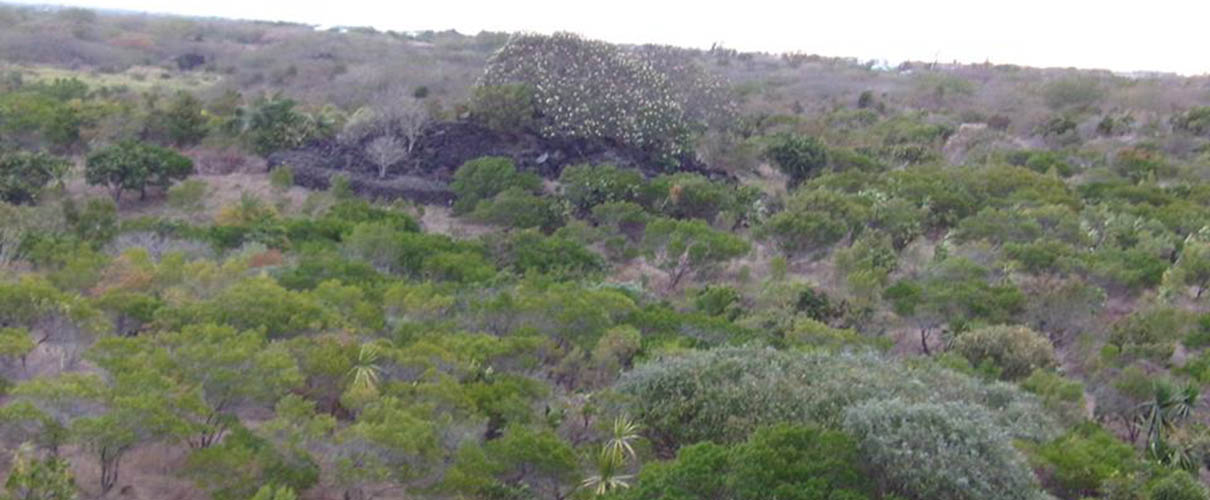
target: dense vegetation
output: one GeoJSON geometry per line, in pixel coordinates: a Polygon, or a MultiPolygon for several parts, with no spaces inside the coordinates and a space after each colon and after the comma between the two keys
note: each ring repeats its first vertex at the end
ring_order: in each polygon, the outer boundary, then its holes
{"type": "Polygon", "coordinates": [[[804,55],[618,46],[566,34],[379,33],[375,30],[118,15],[0,6],[0,416],[0,499],[159,498],[242,500],[421,498],[446,499],[1205,499],[1210,453],[1210,418],[1202,394],[1210,366],[1210,79],[1000,66],[876,65],[804,55]],[[435,128],[454,123],[478,126],[525,144],[609,144],[643,153],[644,169],[605,164],[533,168],[503,154],[448,166],[449,206],[377,198],[367,186],[425,174],[416,158],[435,128]],[[302,189],[303,168],[265,168],[265,156],[311,146],[351,152],[371,163],[366,171],[334,169],[323,190],[302,189]]]}

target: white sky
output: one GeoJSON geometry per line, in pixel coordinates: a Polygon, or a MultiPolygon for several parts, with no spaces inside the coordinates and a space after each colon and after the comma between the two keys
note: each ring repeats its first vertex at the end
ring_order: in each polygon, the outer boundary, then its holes
{"type": "Polygon", "coordinates": [[[1119,0],[1022,0],[991,2],[976,0],[797,0],[592,0],[397,0],[393,1],[345,0],[15,0],[19,3],[63,4],[164,13],[298,22],[321,25],[373,26],[383,30],[455,29],[471,35],[480,31],[571,31],[595,38],[624,43],[659,43],[706,48],[716,41],[731,48],[772,52],[799,51],[824,55],[899,62],[905,59],[973,62],[1110,69],[1118,71],[1162,71],[1190,74],[1210,74],[1210,39],[1206,25],[1210,12],[1209,0],[1150,0],[1142,3],[1119,0]]]}

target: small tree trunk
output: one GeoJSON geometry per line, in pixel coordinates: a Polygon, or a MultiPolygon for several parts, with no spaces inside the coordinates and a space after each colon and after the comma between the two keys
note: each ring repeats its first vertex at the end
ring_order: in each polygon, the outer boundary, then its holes
{"type": "Polygon", "coordinates": [[[928,338],[928,328],[921,328],[920,333],[920,341],[923,352],[926,355],[931,355],[931,352],[927,342],[928,338]]]}
{"type": "Polygon", "coordinates": [[[101,475],[100,479],[101,485],[101,495],[103,496],[109,492],[116,484],[118,477],[120,461],[120,451],[112,450],[105,448],[101,450],[101,475]]]}

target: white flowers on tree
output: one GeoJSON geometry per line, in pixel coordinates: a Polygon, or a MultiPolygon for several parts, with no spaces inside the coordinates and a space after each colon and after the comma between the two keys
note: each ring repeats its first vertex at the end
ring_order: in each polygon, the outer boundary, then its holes
{"type": "Polygon", "coordinates": [[[665,156],[678,156],[688,149],[691,134],[721,122],[718,118],[734,111],[728,88],[694,64],[686,51],[652,46],[629,51],[601,41],[587,40],[571,33],[557,33],[553,35],[523,34],[515,36],[492,57],[480,85],[486,86],[523,84],[534,92],[539,133],[550,138],[608,139],[665,156]]]}

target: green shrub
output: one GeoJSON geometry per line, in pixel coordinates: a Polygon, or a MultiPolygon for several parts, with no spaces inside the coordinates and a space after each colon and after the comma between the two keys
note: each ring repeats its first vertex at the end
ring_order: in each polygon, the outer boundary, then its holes
{"type": "Polygon", "coordinates": [[[958,402],[932,403],[913,403],[898,399],[879,399],[852,406],[845,411],[843,428],[858,440],[861,455],[887,491],[913,498],[935,498],[985,500],[1029,499],[1038,496],[1038,484],[1023,455],[1014,448],[1010,438],[987,410],[974,405],[958,402]]]}
{"type": "Polygon", "coordinates": [[[618,168],[611,165],[592,166],[588,165],[566,167],[561,173],[559,179],[563,195],[579,213],[588,213],[595,207],[604,203],[633,201],[637,198],[640,187],[643,183],[643,178],[636,170],[618,168]]]}
{"type": "Polygon", "coordinates": [[[52,180],[60,180],[70,170],[71,164],[65,159],[39,152],[14,151],[16,152],[0,152],[0,201],[12,204],[36,203],[41,192],[52,180]]]}
{"type": "Polygon", "coordinates": [[[294,185],[294,176],[292,167],[281,165],[271,170],[269,176],[270,183],[273,188],[279,191],[283,191],[287,190],[294,185]]]}
{"type": "Polygon", "coordinates": [[[827,147],[814,137],[783,134],[776,137],[773,143],[769,145],[765,151],[765,156],[776,164],[781,171],[789,177],[789,186],[794,187],[817,173],[829,164],[829,156],[827,147]]]}
{"type": "Polygon", "coordinates": [[[1210,131],[1210,106],[1198,106],[1173,116],[1171,120],[1174,128],[1177,130],[1197,135],[1204,135],[1210,131]]]}
{"type": "Polygon", "coordinates": [[[771,240],[782,250],[788,253],[810,252],[831,246],[853,232],[860,230],[869,218],[870,210],[865,201],[854,196],[827,190],[798,190],[788,201],[786,210],[771,217],[755,232],[756,237],[771,240]]]}
{"type": "Polygon", "coordinates": [[[1090,78],[1068,78],[1047,83],[1043,89],[1043,96],[1047,105],[1054,110],[1060,110],[1069,108],[1084,109],[1094,106],[1104,97],[1104,92],[1097,80],[1090,78]]]}
{"type": "Polygon", "coordinates": [[[450,187],[457,196],[457,200],[453,203],[453,213],[461,215],[473,211],[478,205],[480,201],[492,199],[498,194],[515,187],[522,192],[538,192],[541,188],[541,180],[533,173],[518,173],[512,160],[502,157],[483,157],[465,163],[457,169],[450,187]]]}
{"type": "Polygon", "coordinates": [[[1173,472],[1162,478],[1151,483],[1147,488],[1149,500],[1204,500],[1210,496],[1210,491],[1196,478],[1187,472],[1178,470],[1173,472]]]}
{"type": "Polygon", "coordinates": [[[1083,423],[1053,441],[1037,447],[1033,454],[1038,465],[1045,470],[1054,484],[1055,493],[1068,497],[1087,497],[1099,495],[1104,481],[1117,476],[1124,476],[1140,468],[1134,449],[1095,423],[1083,423]]]}
{"type": "Polygon", "coordinates": [[[695,292],[693,299],[694,306],[697,310],[712,316],[724,316],[732,320],[743,312],[738,303],[741,297],[738,291],[729,286],[721,285],[709,285],[695,292]]]}
{"type": "Polygon", "coordinates": [[[749,252],[751,248],[748,242],[730,233],[716,230],[701,221],[686,221],[660,218],[652,221],[647,225],[643,243],[645,249],[652,258],[655,265],[669,272],[671,276],[670,288],[675,288],[682,278],[695,274],[699,276],[707,274],[729,260],[739,257],[749,252]]]}
{"type": "Polygon", "coordinates": [[[97,248],[106,243],[116,236],[119,230],[117,211],[117,207],[113,200],[102,198],[91,198],[86,201],[82,210],[77,206],[77,202],[72,198],[66,198],[62,205],[64,217],[69,228],[79,240],[89,242],[97,248]]]}
{"type": "Polygon", "coordinates": [[[820,429],[812,426],[783,424],[757,430],[746,442],[726,447],[707,442],[683,448],[678,452],[675,460],[647,464],[641,471],[635,486],[618,496],[623,499],[674,499],[723,498],[739,500],[754,500],[771,498],[804,500],[815,499],[856,500],[873,497],[872,484],[863,474],[857,448],[852,438],[840,432],[820,429]]]}
{"type": "Polygon", "coordinates": [[[867,401],[897,398],[914,402],[953,401],[984,409],[992,415],[998,434],[1024,439],[1049,439],[1054,431],[1054,423],[1033,396],[1004,383],[985,383],[930,364],[910,365],[872,354],[834,353],[800,353],[748,348],[698,351],[647,363],[622,376],[617,385],[632,415],[640,416],[646,433],[658,450],[670,451],[692,443],[708,440],[721,443],[742,441],[758,427],[784,422],[816,422],[826,427],[837,427],[844,419],[845,408],[867,401]]]}
{"type": "Polygon", "coordinates": [[[169,188],[167,195],[167,201],[169,205],[179,210],[189,210],[199,208],[203,200],[208,195],[209,186],[206,182],[195,179],[191,179],[179,183],[169,188]]]}
{"type": "Polygon", "coordinates": [[[535,130],[538,123],[537,116],[537,109],[534,98],[534,88],[524,84],[481,85],[474,88],[470,106],[473,119],[487,127],[504,132],[522,132],[535,130]]]}
{"type": "Polygon", "coordinates": [[[1007,380],[1015,380],[1026,377],[1037,369],[1047,369],[1057,365],[1053,346],[1047,338],[1036,332],[1025,327],[1001,325],[981,328],[962,333],[953,340],[951,348],[976,366],[986,361],[990,361],[1001,370],[1001,376],[1007,380]]]}
{"type": "Polygon", "coordinates": [[[267,156],[274,152],[297,148],[314,139],[332,135],[332,124],[320,116],[305,113],[297,110],[295,101],[277,96],[269,98],[261,98],[254,102],[245,114],[247,118],[243,126],[244,136],[258,155],[267,156]]]}
{"type": "Polygon", "coordinates": [[[189,456],[185,467],[186,475],[194,479],[197,485],[209,493],[215,500],[243,500],[253,497],[264,483],[271,483],[298,490],[306,490],[319,481],[319,466],[307,455],[284,456],[269,442],[255,435],[240,425],[219,444],[211,447],[196,449],[189,456]]]}
{"type": "Polygon", "coordinates": [[[535,195],[521,187],[511,187],[487,200],[480,200],[471,216],[475,219],[512,228],[537,228],[547,233],[552,232],[564,223],[563,207],[555,200],[535,195]]]}
{"type": "Polygon", "coordinates": [[[524,275],[532,271],[560,277],[577,278],[593,274],[605,270],[605,264],[599,256],[575,241],[560,235],[545,236],[535,230],[522,230],[495,235],[485,238],[489,253],[494,257],[499,268],[510,270],[519,275],[524,275]]]}
{"type": "Polygon", "coordinates": [[[639,203],[654,213],[660,213],[672,218],[685,219],[695,218],[711,222],[723,211],[746,212],[751,201],[743,188],[734,188],[722,182],[716,182],[695,173],[679,173],[659,176],[639,188],[639,203]]]}
{"type": "Polygon", "coordinates": [[[332,197],[338,200],[347,200],[353,198],[354,194],[348,176],[344,174],[336,174],[331,177],[328,192],[332,197]]]}

